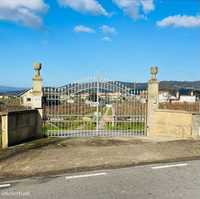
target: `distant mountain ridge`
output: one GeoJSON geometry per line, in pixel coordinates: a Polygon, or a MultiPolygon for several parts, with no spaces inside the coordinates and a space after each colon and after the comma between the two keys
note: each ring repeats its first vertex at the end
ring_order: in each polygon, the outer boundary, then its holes
{"type": "Polygon", "coordinates": [[[160,84],[161,89],[169,89],[171,88],[175,90],[184,89],[199,90],[200,90],[200,81],[161,81],[160,84]]]}
{"type": "Polygon", "coordinates": [[[25,90],[25,88],[12,87],[4,86],[0,86],[0,93],[13,93],[25,90]]]}
{"type": "MultiPolygon", "coordinates": [[[[160,90],[167,90],[171,91],[171,90],[175,91],[184,89],[193,90],[200,90],[200,81],[160,81],[160,90]]],[[[119,82],[122,84],[127,87],[128,87],[132,89],[136,88],[139,89],[147,89],[147,83],[139,83],[123,82],[119,82]]]]}
{"type": "MultiPolygon", "coordinates": [[[[160,81],[160,90],[167,91],[172,91],[189,90],[193,90],[200,91],[200,81],[160,81]]],[[[122,85],[124,87],[128,88],[132,90],[135,89],[142,90],[146,90],[148,86],[148,83],[139,83],[119,81],[115,81],[109,82],[109,81],[107,82],[113,84],[120,86],[118,85],[122,85]]],[[[88,87],[89,88],[93,86],[93,83],[91,82],[88,82],[84,83],[76,83],[77,85],[82,86],[86,88],[88,87]]],[[[61,87],[59,88],[65,88],[63,87],[69,88],[74,84],[68,84],[61,87]]],[[[103,85],[104,84],[100,82],[100,88],[102,84],[103,85]]]]}
{"type": "MultiPolygon", "coordinates": [[[[162,90],[175,91],[184,89],[191,90],[196,90],[200,91],[200,81],[160,81],[160,90],[162,90]]],[[[124,86],[131,89],[137,88],[135,89],[146,90],[147,88],[147,83],[140,83],[128,82],[120,81],[116,81],[114,82],[119,83],[124,86]]],[[[11,87],[5,86],[0,86],[0,93],[10,93],[8,94],[18,93],[24,90],[26,90],[26,88],[11,87]]],[[[86,84],[90,87],[90,83],[83,83],[86,84]]]]}

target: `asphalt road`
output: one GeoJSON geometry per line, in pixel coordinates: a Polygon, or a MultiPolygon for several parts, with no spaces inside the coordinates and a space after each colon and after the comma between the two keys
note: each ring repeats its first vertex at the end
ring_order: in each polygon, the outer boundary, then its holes
{"type": "Polygon", "coordinates": [[[189,162],[184,162],[164,164],[141,166],[122,169],[99,171],[83,173],[64,174],[59,176],[34,178],[15,181],[4,182],[0,182],[0,199],[17,198],[46,199],[200,199],[200,161],[191,161],[189,162]]]}

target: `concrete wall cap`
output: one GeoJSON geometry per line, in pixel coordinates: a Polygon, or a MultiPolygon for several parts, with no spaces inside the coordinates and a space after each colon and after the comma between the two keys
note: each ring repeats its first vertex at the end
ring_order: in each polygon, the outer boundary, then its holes
{"type": "Polygon", "coordinates": [[[4,111],[5,112],[0,112],[0,116],[4,116],[8,115],[8,112],[4,111]]]}
{"type": "Polygon", "coordinates": [[[38,109],[28,109],[24,110],[15,110],[11,111],[13,110],[9,111],[0,112],[1,117],[2,116],[14,113],[19,113],[28,112],[35,111],[38,109]]]}

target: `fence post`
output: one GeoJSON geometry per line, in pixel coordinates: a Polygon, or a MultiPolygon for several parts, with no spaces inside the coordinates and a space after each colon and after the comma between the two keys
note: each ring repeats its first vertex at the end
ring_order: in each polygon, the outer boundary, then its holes
{"type": "Polygon", "coordinates": [[[154,114],[157,109],[158,109],[159,105],[159,82],[156,77],[158,73],[158,67],[154,66],[152,66],[150,71],[151,75],[151,78],[148,83],[148,102],[147,119],[147,136],[151,136],[153,134],[152,129],[154,114]]]}
{"type": "Polygon", "coordinates": [[[3,149],[8,148],[8,113],[4,114],[3,113],[0,117],[1,117],[1,123],[2,135],[1,137],[2,141],[1,139],[2,147],[3,149]]]}

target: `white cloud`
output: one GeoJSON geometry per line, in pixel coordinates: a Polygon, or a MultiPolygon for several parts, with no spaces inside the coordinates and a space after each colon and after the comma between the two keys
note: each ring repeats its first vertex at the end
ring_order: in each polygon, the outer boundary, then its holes
{"type": "Polygon", "coordinates": [[[174,15],[176,16],[171,16],[167,17],[162,20],[157,22],[157,25],[161,27],[171,26],[178,27],[190,28],[191,27],[200,27],[200,16],[194,16],[178,15],[174,15]]]}
{"type": "Polygon", "coordinates": [[[8,21],[12,21],[16,23],[20,23],[31,27],[40,27],[42,24],[42,19],[40,15],[48,9],[48,7],[44,2],[43,0],[1,0],[0,3],[0,20],[8,21]]]}
{"type": "Polygon", "coordinates": [[[74,28],[74,32],[81,33],[79,32],[86,33],[95,33],[95,30],[89,27],[81,25],[76,26],[74,28]]]}
{"type": "Polygon", "coordinates": [[[90,13],[94,15],[103,15],[107,16],[108,14],[107,12],[97,0],[58,0],[60,4],[60,5],[68,7],[70,7],[70,8],[80,12],[86,13],[90,13]]]}
{"type": "Polygon", "coordinates": [[[153,11],[155,9],[154,0],[141,0],[141,2],[144,12],[147,13],[153,11]]]}
{"type": "Polygon", "coordinates": [[[102,40],[106,42],[111,42],[113,40],[111,38],[106,36],[107,37],[103,37],[102,40]]]}
{"type": "Polygon", "coordinates": [[[100,27],[101,31],[105,34],[110,34],[111,35],[112,34],[116,34],[117,32],[115,28],[110,26],[104,25],[100,27]]]}
{"type": "Polygon", "coordinates": [[[154,0],[113,0],[114,3],[120,8],[128,15],[134,19],[143,18],[144,18],[146,14],[154,10],[155,9],[154,0]]]}

